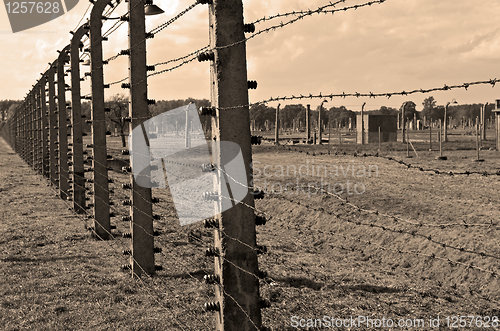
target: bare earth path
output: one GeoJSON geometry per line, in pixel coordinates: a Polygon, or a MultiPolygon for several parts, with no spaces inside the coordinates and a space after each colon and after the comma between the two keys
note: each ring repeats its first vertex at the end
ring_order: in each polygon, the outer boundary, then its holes
{"type": "MultiPolygon", "coordinates": [[[[65,202],[60,199],[45,179],[34,171],[0,138],[0,199],[1,203],[0,226],[0,330],[187,330],[186,326],[178,327],[177,311],[184,306],[174,292],[171,299],[162,294],[162,290],[169,291],[170,285],[156,286],[157,279],[132,280],[129,274],[122,272],[119,267],[128,261],[121,253],[122,248],[127,248],[128,241],[120,238],[106,242],[91,239],[85,228],[85,219],[76,217],[65,202]]],[[[210,328],[195,325],[213,319],[208,315],[187,324],[201,330],[210,328]]],[[[186,282],[183,276],[179,278],[173,282],[186,282]]],[[[184,291],[181,285],[175,285],[179,292],[184,291]]],[[[201,303],[195,302],[196,306],[201,308],[201,303]]]]}

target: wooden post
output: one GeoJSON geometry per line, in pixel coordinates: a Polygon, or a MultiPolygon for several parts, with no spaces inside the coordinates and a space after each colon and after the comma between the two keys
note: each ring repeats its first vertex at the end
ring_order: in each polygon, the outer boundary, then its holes
{"type": "Polygon", "coordinates": [[[57,76],[58,98],[59,132],[58,131],[59,141],[59,179],[60,197],[64,200],[68,199],[69,182],[70,178],[69,176],[68,155],[68,143],[67,116],[65,90],[66,92],[65,83],[65,78],[64,65],[68,56],[69,44],[60,53],[57,62],[57,76]]]}
{"type": "MultiPolygon", "coordinates": [[[[213,139],[222,142],[233,142],[240,146],[247,177],[247,182],[250,183],[252,174],[251,165],[252,159],[249,126],[248,92],[246,54],[246,43],[236,43],[245,39],[242,0],[213,0],[213,4],[209,4],[210,46],[214,51],[215,60],[211,64],[211,96],[212,104],[217,110],[217,116],[212,119],[213,139]],[[223,109],[227,107],[240,107],[236,109],[223,109]],[[232,43],[232,47],[223,47],[232,43]]],[[[258,272],[258,264],[256,246],[255,216],[253,211],[254,201],[253,195],[249,192],[242,202],[219,214],[219,226],[214,233],[214,243],[220,254],[215,257],[215,272],[220,281],[215,290],[215,298],[219,308],[216,312],[216,331],[245,331],[260,329],[261,325],[259,282],[255,276],[258,272]]],[[[213,158],[217,168],[231,161],[217,148],[213,158]]],[[[218,192],[226,191],[220,181],[217,186],[218,192]]],[[[218,209],[221,210],[222,199],[218,201],[218,209]]]]}
{"type": "Polygon", "coordinates": [[[72,111],[72,128],[73,132],[72,136],[73,152],[73,207],[76,213],[84,214],[86,210],[85,187],[85,183],[83,157],[83,150],[82,125],[83,125],[81,109],[81,97],[80,74],[79,45],[81,40],[89,28],[88,24],[84,24],[77,29],[74,33],[71,42],[70,50],[71,70],[71,89],[72,111]]]}
{"type": "Polygon", "coordinates": [[[406,125],[405,108],[408,103],[409,102],[404,102],[402,106],[402,112],[401,116],[402,124],[401,122],[402,134],[402,142],[405,143],[406,125]]]}
{"type": "Polygon", "coordinates": [[[439,119],[439,126],[440,132],[439,137],[440,135],[439,144],[440,152],[440,156],[442,156],[442,133],[443,129],[442,131],[441,119],[439,119]]]}
{"type": "Polygon", "coordinates": [[[432,151],[432,126],[429,126],[429,151],[432,151]]]}
{"type": "Polygon", "coordinates": [[[486,141],[486,120],[485,116],[486,108],[487,107],[489,103],[488,102],[482,106],[481,111],[481,139],[482,141],[486,141]]]}
{"type": "Polygon", "coordinates": [[[439,160],[447,160],[447,157],[442,155],[442,142],[444,138],[443,137],[443,128],[442,123],[440,118],[439,121],[439,135],[438,135],[440,154],[436,159],[439,160]]]}
{"type": "Polygon", "coordinates": [[[280,127],[279,114],[280,105],[279,103],[276,109],[275,129],[275,144],[278,145],[279,145],[279,125],[280,127]]]}
{"type": "Polygon", "coordinates": [[[94,3],[91,13],[90,20],[91,62],[92,122],[93,169],[94,209],[94,229],[97,237],[105,240],[110,238],[110,221],[109,202],[108,179],[107,154],[106,141],[106,128],[104,94],[103,64],[102,55],[102,18],[103,12],[110,0],[99,0],[94,3]]]}
{"type": "MultiPolygon", "coordinates": [[[[408,159],[410,157],[409,152],[409,131],[407,127],[406,131],[407,135],[406,139],[407,149],[407,155],[408,159]]],[[[408,124],[409,126],[409,123],[408,124]]]]}
{"type": "Polygon", "coordinates": [[[318,144],[322,145],[322,119],[321,114],[322,112],[323,102],[322,102],[319,109],[318,120],[318,126],[317,124],[318,130],[318,144]]]}
{"type": "Polygon", "coordinates": [[[310,131],[310,105],[308,104],[306,108],[306,113],[305,117],[306,125],[306,138],[307,144],[310,140],[310,136],[311,138],[310,131]]]}
{"type": "Polygon", "coordinates": [[[485,161],[480,159],[480,144],[479,139],[480,141],[480,135],[479,128],[480,126],[479,119],[477,116],[476,119],[475,131],[476,139],[476,143],[477,157],[476,162],[480,162],[485,161]]]}
{"type": "Polygon", "coordinates": [[[363,145],[365,144],[364,131],[364,108],[366,104],[366,102],[364,102],[361,109],[361,144],[363,145]]]}
{"type": "MultiPolygon", "coordinates": [[[[130,94],[129,115],[132,119],[130,126],[130,132],[138,126],[141,126],[146,138],[145,128],[142,123],[149,117],[147,93],[146,45],[145,38],[145,16],[143,6],[143,0],[129,0],[128,7],[130,12],[129,31],[129,45],[130,53],[129,60],[130,94]]],[[[141,186],[136,182],[133,173],[130,178],[132,183],[132,193],[131,220],[130,224],[132,236],[132,254],[130,260],[132,275],[155,274],[152,203],[151,188],[141,186]]],[[[188,130],[188,117],[186,114],[186,134],[188,130]]],[[[132,151],[137,150],[134,146],[135,138],[131,145],[132,151]]],[[[149,171],[143,174],[151,179],[149,171]]],[[[138,154],[144,154],[144,151],[140,150],[138,154]]],[[[179,129],[176,121],[176,131],[179,129]]],[[[149,145],[147,138],[145,143],[149,145]]]]}
{"type": "Polygon", "coordinates": [[[50,180],[53,185],[58,185],[59,180],[56,171],[57,164],[56,159],[56,155],[57,129],[57,119],[55,97],[55,88],[54,81],[56,62],[54,62],[50,67],[48,71],[47,75],[49,94],[49,132],[50,138],[49,148],[50,170],[50,180]]]}
{"type": "Polygon", "coordinates": [[[495,105],[495,118],[496,138],[496,147],[497,151],[500,151],[500,99],[497,99],[495,105]]]}
{"type": "Polygon", "coordinates": [[[329,111],[328,122],[328,154],[330,154],[330,142],[331,138],[330,135],[331,129],[330,131],[331,126],[331,122],[330,117],[331,119],[330,113],[329,111]]]}

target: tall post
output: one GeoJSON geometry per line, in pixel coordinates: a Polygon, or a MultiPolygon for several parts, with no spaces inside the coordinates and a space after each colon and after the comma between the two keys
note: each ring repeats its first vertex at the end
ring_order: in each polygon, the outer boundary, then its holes
{"type": "Polygon", "coordinates": [[[306,122],[306,139],[307,143],[309,142],[310,138],[310,106],[308,103],[306,110],[305,120],[306,122]]]}
{"type": "Polygon", "coordinates": [[[33,95],[33,109],[34,143],[34,154],[33,158],[34,162],[34,170],[38,172],[41,168],[40,161],[40,136],[39,123],[40,119],[39,110],[40,112],[39,104],[38,91],[39,93],[38,85],[38,81],[34,86],[32,91],[33,95]]]}
{"type": "MultiPolygon", "coordinates": [[[[212,106],[217,108],[217,116],[212,119],[213,139],[222,142],[234,142],[240,147],[246,171],[247,182],[251,183],[252,169],[251,138],[249,130],[248,86],[247,79],[246,44],[240,41],[245,40],[242,0],[214,0],[209,6],[209,24],[210,46],[214,51],[214,60],[211,64],[211,94],[212,106]],[[237,111],[224,108],[239,107],[237,111]]],[[[259,293],[258,266],[256,242],[255,216],[252,209],[254,205],[254,198],[250,190],[242,202],[219,214],[219,227],[214,230],[214,246],[220,253],[215,258],[215,272],[219,279],[219,283],[215,289],[215,298],[219,308],[216,312],[216,331],[243,331],[260,329],[261,325],[260,299],[259,293]]],[[[218,169],[231,160],[218,148],[214,155],[214,163],[218,169]]],[[[223,180],[217,184],[218,192],[224,192],[228,189],[222,187],[223,180]]],[[[227,205],[226,199],[218,201],[219,212],[223,202],[227,205]]]]}
{"type": "Polygon", "coordinates": [[[63,200],[67,200],[69,196],[68,194],[69,188],[69,181],[68,150],[68,140],[66,100],[65,94],[66,90],[64,65],[68,56],[69,44],[60,53],[57,62],[57,76],[58,98],[59,131],[58,133],[59,137],[59,160],[60,164],[59,171],[59,178],[60,196],[63,200]]]}
{"type": "Polygon", "coordinates": [[[406,141],[405,142],[406,136],[405,138],[406,130],[406,124],[405,109],[408,102],[404,102],[402,106],[401,121],[402,121],[401,125],[402,131],[402,142],[405,143],[406,141]]]}
{"type": "Polygon", "coordinates": [[[429,126],[429,151],[432,151],[432,126],[429,126]]]}
{"type": "MultiPolygon", "coordinates": [[[[130,126],[130,132],[138,126],[142,126],[144,131],[143,123],[148,117],[147,81],[145,27],[144,0],[129,0],[128,7],[130,12],[129,31],[129,47],[130,51],[129,62],[130,94],[129,115],[132,119],[130,126]]],[[[132,275],[155,274],[152,203],[151,188],[140,186],[136,181],[133,175],[131,175],[132,189],[132,193],[131,220],[130,225],[132,236],[132,245],[131,249],[132,253],[130,260],[132,275]]],[[[130,147],[133,151],[138,149],[134,145],[139,141],[135,138],[130,147]]],[[[176,122],[176,130],[178,130],[177,121],[176,122]]],[[[144,174],[150,177],[150,173],[144,174]]],[[[186,123],[186,134],[188,132],[186,123]]],[[[145,153],[141,149],[140,153],[145,153]]],[[[146,143],[149,143],[146,138],[146,143]]]]}
{"type": "Polygon", "coordinates": [[[39,161],[39,149],[38,126],[38,116],[37,93],[37,89],[36,85],[33,87],[31,101],[32,99],[32,128],[33,150],[33,169],[38,171],[39,167],[38,161],[39,161]]]}
{"type": "Polygon", "coordinates": [[[364,145],[365,143],[365,142],[364,135],[365,137],[364,130],[364,108],[366,104],[366,102],[364,102],[361,109],[361,144],[364,145]]]}
{"type": "Polygon", "coordinates": [[[50,67],[47,73],[49,100],[49,144],[50,180],[53,185],[58,185],[59,180],[57,174],[56,168],[57,164],[56,159],[56,155],[57,129],[57,119],[55,97],[55,89],[54,78],[55,74],[56,62],[54,62],[50,67]]]}
{"type": "Polygon", "coordinates": [[[21,156],[24,161],[26,161],[26,149],[27,151],[26,144],[26,109],[27,105],[26,102],[27,102],[25,97],[22,104],[20,120],[21,119],[20,127],[21,137],[21,156]]]}
{"type": "Polygon", "coordinates": [[[439,135],[438,133],[439,141],[439,148],[440,152],[438,157],[435,159],[440,160],[447,160],[447,157],[442,155],[442,150],[443,132],[443,126],[440,118],[439,121],[439,135]]]}
{"type": "Polygon", "coordinates": [[[480,129],[479,119],[477,116],[476,118],[475,133],[476,139],[476,143],[477,157],[476,161],[479,162],[480,162],[480,146],[479,139],[480,141],[480,136],[479,127],[480,129]]]}
{"type": "Polygon", "coordinates": [[[278,145],[279,145],[279,126],[280,128],[279,113],[280,105],[279,103],[276,109],[275,129],[275,144],[278,145]]]}
{"type": "Polygon", "coordinates": [[[444,115],[443,130],[444,136],[443,138],[444,142],[448,142],[447,129],[447,117],[448,107],[450,104],[450,102],[448,102],[445,106],[444,115]]]}
{"type": "Polygon", "coordinates": [[[321,115],[323,110],[323,103],[328,102],[326,99],[322,101],[320,105],[318,121],[319,139],[319,143],[321,146],[322,142],[322,132],[324,128],[323,127],[322,123],[322,119],[321,115]]]}
{"type": "Polygon", "coordinates": [[[49,164],[49,133],[48,112],[46,96],[47,77],[47,73],[44,73],[40,79],[39,85],[40,93],[41,119],[41,129],[42,135],[41,139],[42,149],[42,175],[49,178],[49,173],[50,169],[49,164]]]}
{"type": "Polygon", "coordinates": [[[322,102],[319,108],[318,121],[317,128],[318,126],[318,144],[322,145],[322,119],[321,115],[322,111],[322,107],[323,103],[322,102]]]}
{"type": "MultiPolygon", "coordinates": [[[[410,157],[409,152],[409,132],[408,127],[406,131],[407,134],[406,139],[407,151],[407,155],[408,159],[410,157]]],[[[409,127],[409,123],[408,121],[408,125],[409,127]]]]}
{"type": "Polygon", "coordinates": [[[330,118],[331,119],[330,113],[329,111],[328,122],[328,154],[330,154],[330,134],[331,122],[330,118]]]}
{"type": "Polygon", "coordinates": [[[482,106],[481,109],[481,114],[480,112],[481,118],[481,139],[482,141],[486,141],[486,120],[485,116],[486,108],[487,107],[489,103],[488,102],[482,106]]]}
{"type": "Polygon", "coordinates": [[[35,119],[34,114],[35,114],[34,89],[32,89],[29,94],[28,122],[29,153],[28,163],[34,170],[35,166],[36,151],[35,146],[35,128],[34,123],[35,119]]]}
{"type": "Polygon", "coordinates": [[[70,50],[71,72],[71,89],[72,111],[72,128],[73,132],[72,136],[73,152],[73,207],[76,213],[84,214],[86,209],[84,169],[83,156],[82,119],[81,106],[80,62],[79,56],[80,42],[89,29],[88,24],[84,24],[77,29],[74,33],[71,42],[70,50]]]}
{"type": "Polygon", "coordinates": [[[495,105],[495,118],[496,138],[496,147],[497,151],[500,151],[500,99],[497,99],[495,105]]]}
{"type": "Polygon", "coordinates": [[[109,202],[108,179],[106,131],[103,71],[102,48],[102,19],[103,11],[110,0],[97,0],[94,4],[90,17],[91,64],[92,122],[93,169],[94,207],[94,230],[98,238],[106,240],[110,238],[110,223],[109,202]]]}

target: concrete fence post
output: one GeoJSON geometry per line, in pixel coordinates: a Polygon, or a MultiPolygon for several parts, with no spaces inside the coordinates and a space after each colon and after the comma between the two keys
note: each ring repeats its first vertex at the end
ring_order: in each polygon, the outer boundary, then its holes
{"type": "MultiPolygon", "coordinates": [[[[149,117],[147,93],[146,43],[145,40],[145,18],[143,0],[129,0],[128,6],[130,14],[129,29],[129,47],[130,51],[129,60],[130,94],[129,115],[132,119],[130,126],[130,133],[135,128],[143,123],[149,117]]],[[[151,188],[139,186],[135,179],[131,174],[132,192],[131,220],[130,224],[132,236],[132,254],[130,260],[132,275],[155,274],[153,223],[151,188]]],[[[188,125],[186,120],[186,136],[188,133],[188,125]]],[[[130,146],[133,152],[135,146],[130,146]]],[[[176,123],[176,131],[178,130],[177,121],[176,123]]],[[[151,176],[149,172],[144,175],[151,176]]]]}
{"type": "Polygon", "coordinates": [[[104,97],[104,87],[102,49],[102,18],[104,9],[110,1],[108,0],[99,0],[94,3],[90,17],[90,36],[91,48],[90,52],[91,68],[91,86],[92,98],[91,102],[92,126],[93,164],[94,212],[94,229],[97,237],[105,240],[110,238],[110,214],[109,201],[108,178],[106,132],[105,106],[104,97]]]}
{"type": "Polygon", "coordinates": [[[73,163],[73,205],[75,212],[81,214],[85,213],[86,208],[85,189],[85,183],[83,157],[82,119],[81,106],[80,62],[79,54],[81,38],[88,32],[89,28],[88,24],[84,24],[77,29],[74,33],[71,41],[70,48],[71,74],[72,125],[73,163]]]}
{"type": "Polygon", "coordinates": [[[67,45],[59,54],[57,62],[57,72],[58,102],[58,107],[59,129],[58,133],[59,139],[59,180],[60,196],[63,200],[67,200],[69,196],[69,181],[68,150],[68,135],[67,124],[66,93],[65,75],[64,66],[68,55],[69,45],[67,45]]]}
{"type": "Polygon", "coordinates": [[[29,93],[29,98],[28,103],[29,101],[28,116],[28,130],[29,148],[28,163],[33,170],[35,167],[35,160],[36,156],[35,143],[35,127],[34,123],[35,119],[34,116],[35,112],[34,93],[34,88],[29,93]]]}
{"type": "Polygon", "coordinates": [[[279,145],[279,129],[280,125],[279,114],[280,105],[279,103],[276,109],[275,129],[275,144],[278,145],[279,145]]]}
{"type": "Polygon", "coordinates": [[[310,106],[308,103],[306,110],[305,120],[306,126],[306,139],[308,143],[309,141],[311,136],[310,131],[310,106]]]}
{"type": "Polygon", "coordinates": [[[495,105],[495,111],[494,109],[495,115],[495,129],[496,147],[497,151],[500,151],[500,99],[497,99],[495,105]]]}
{"type": "Polygon", "coordinates": [[[44,73],[40,79],[39,85],[40,93],[41,119],[41,133],[42,155],[42,175],[49,178],[49,173],[50,169],[49,164],[49,130],[48,113],[46,92],[47,82],[47,73],[44,73]]]}
{"type": "MultiPolygon", "coordinates": [[[[246,44],[239,42],[245,39],[244,32],[243,9],[242,0],[214,0],[209,6],[209,24],[210,46],[214,51],[214,59],[211,63],[210,73],[211,79],[211,94],[212,106],[217,108],[217,116],[212,119],[213,139],[222,142],[233,142],[240,147],[245,167],[247,182],[251,182],[252,171],[250,166],[252,161],[249,110],[246,53],[246,44]],[[223,109],[236,106],[238,109],[223,109]],[[223,46],[234,44],[231,48],[223,46]]],[[[261,318],[259,288],[258,265],[256,240],[255,217],[253,209],[254,197],[250,190],[242,202],[219,214],[218,225],[214,233],[214,244],[219,253],[215,257],[215,272],[219,280],[215,290],[216,309],[216,331],[244,331],[261,329],[261,318]]],[[[228,161],[218,148],[213,157],[217,169],[228,161]]],[[[224,192],[228,189],[223,187],[223,180],[217,184],[218,192],[224,192]]],[[[221,210],[222,197],[218,203],[218,211],[221,210]]]]}
{"type": "Polygon", "coordinates": [[[49,106],[49,156],[50,180],[53,185],[58,185],[57,167],[56,154],[57,131],[58,125],[57,120],[55,96],[55,86],[54,81],[56,66],[56,61],[50,67],[47,73],[48,88],[49,106]]]}

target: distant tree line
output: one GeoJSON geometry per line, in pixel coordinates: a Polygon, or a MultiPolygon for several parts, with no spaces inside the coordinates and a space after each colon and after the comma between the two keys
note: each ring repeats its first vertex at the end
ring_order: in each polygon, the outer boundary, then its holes
{"type": "MultiPolygon", "coordinates": [[[[105,107],[109,110],[106,114],[107,130],[113,132],[117,130],[122,139],[123,146],[128,132],[128,122],[124,119],[129,113],[129,97],[122,94],[116,94],[106,100],[105,107]]],[[[405,117],[411,120],[415,117],[421,120],[425,117],[427,121],[444,120],[444,105],[438,105],[433,96],[429,96],[422,103],[423,108],[420,112],[416,110],[416,104],[408,100],[405,110],[405,117]]],[[[322,121],[325,126],[338,126],[347,127],[350,120],[354,129],[356,125],[356,115],[360,113],[352,111],[343,106],[327,108],[325,103],[322,112],[322,121]]],[[[306,106],[299,104],[292,104],[280,108],[280,121],[283,128],[292,128],[295,122],[296,127],[305,127],[306,106]]],[[[149,105],[149,117],[153,117],[173,109],[193,103],[198,107],[210,107],[210,101],[205,99],[189,99],[165,100],[157,101],[155,105],[149,105]]],[[[453,118],[452,125],[459,125],[462,119],[473,120],[479,116],[482,104],[449,104],[447,115],[453,118]]],[[[266,120],[270,128],[274,128],[276,109],[265,104],[255,104],[249,108],[250,120],[254,122],[257,128],[265,128],[266,120]]],[[[0,100],[0,120],[4,121],[14,114],[16,108],[23,101],[17,100],[0,100]]],[[[399,109],[383,106],[376,110],[367,110],[366,114],[399,115],[400,121],[404,102],[399,109]]],[[[207,137],[210,137],[211,119],[209,115],[201,117],[203,128],[207,137]]],[[[82,113],[87,119],[91,119],[91,101],[82,101],[82,113]]],[[[312,128],[316,127],[320,106],[310,110],[310,119],[312,128]]],[[[492,102],[486,106],[485,115],[486,120],[492,116],[495,106],[492,102]]],[[[88,133],[91,131],[91,124],[83,122],[83,130],[88,133]]],[[[178,118],[179,127],[184,127],[185,118],[178,118]]]]}
{"type": "MultiPolygon", "coordinates": [[[[452,117],[452,125],[459,125],[462,119],[468,120],[469,119],[474,120],[480,116],[480,111],[484,104],[450,104],[447,111],[447,117],[452,117]]],[[[427,120],[436,121],[440,119],[444,120],[445,105],[437,105],[434,97],[430,96],[424,100],[423,104],[423,109],[420,114],[422,118],[425,116],[427,120]]],[[[493,103],[489,103],[485,109],[485,119],[490,118],[493,114],[492,110],[496,107],[493,103]]]]}

